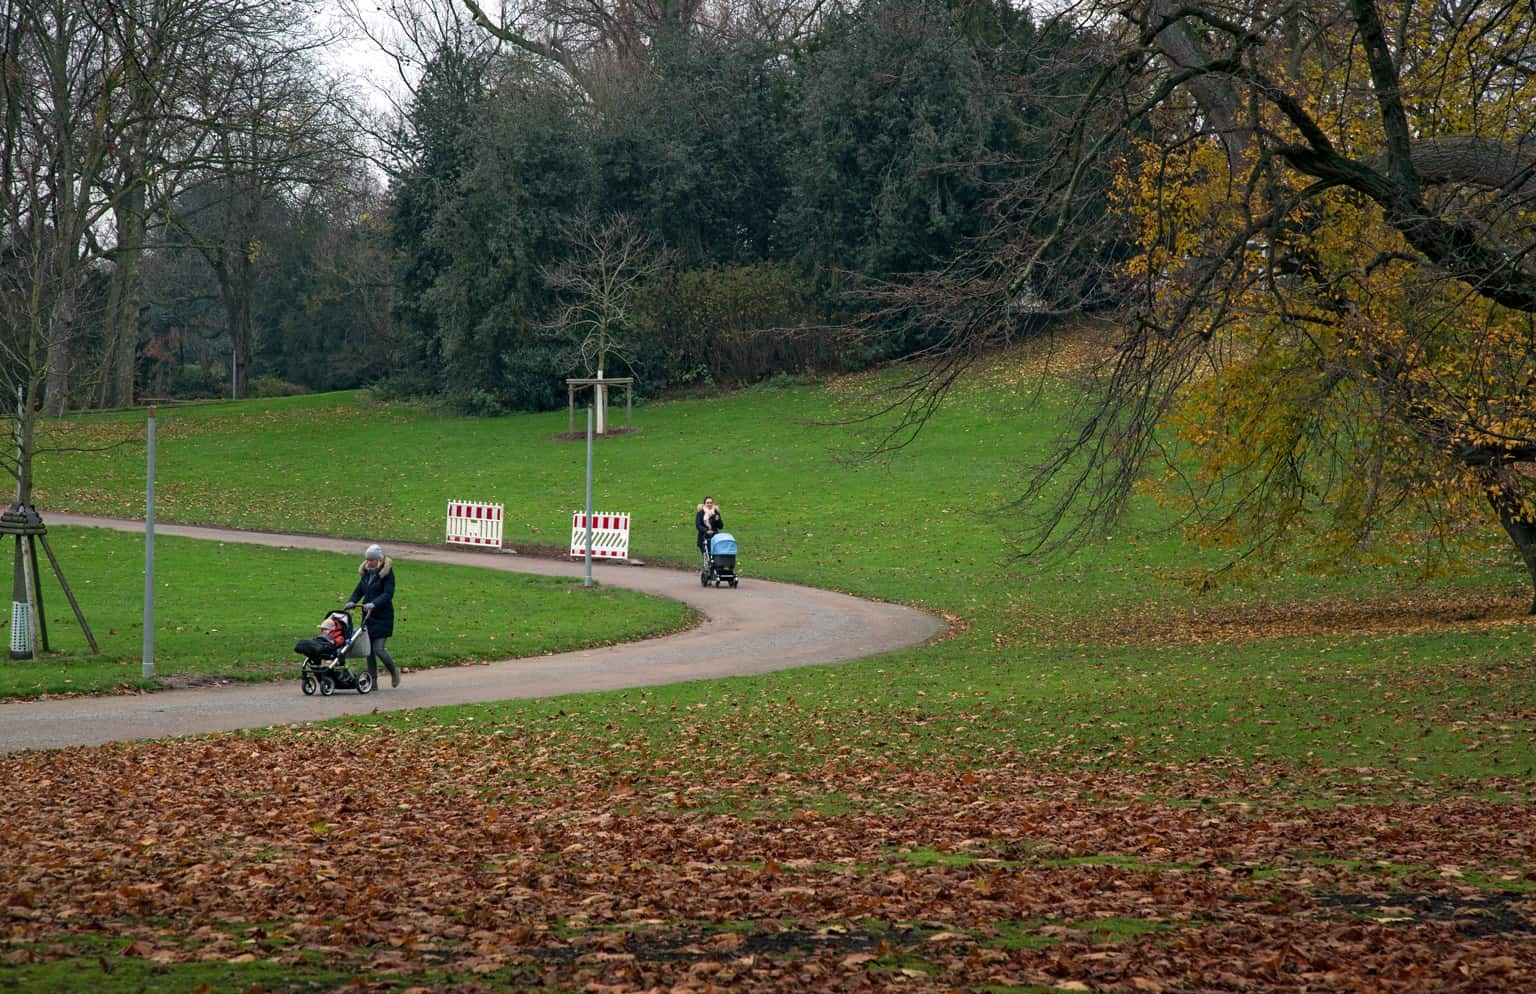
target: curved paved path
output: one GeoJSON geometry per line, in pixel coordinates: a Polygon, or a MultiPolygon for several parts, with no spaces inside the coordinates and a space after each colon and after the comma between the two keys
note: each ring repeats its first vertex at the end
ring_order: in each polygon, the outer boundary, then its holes
{"type": "MultiPolygon", "coordinates": [[[[942,621],[913,609],[800,586],[743,577],[740,588],[702,588],[695,572],[594,562],[593,581],[681,601],[697,609],[706,619],[690,631],[646,641],[556,655],[409,673],[398,690],[385,687],[367,696],[342,691],[329,698],[301,696],[297,680],[114,696],[0,703],[0,753],[232,730],[325,719],[346,714],[628,688],[769,671],[804,665],[841,662],[914,646],[942,633],[942,621]]],[[[584,577],[584,563],[451,548],[390,543],[390,554],[400,560],[448,563],[553,576],[584,577]]],[[[156,535],[356,553],[358,541],[156,523],[156,535]]],[[[49,513],[47,525],[100,527],[143,532],[143,522],[49,513]]]]}

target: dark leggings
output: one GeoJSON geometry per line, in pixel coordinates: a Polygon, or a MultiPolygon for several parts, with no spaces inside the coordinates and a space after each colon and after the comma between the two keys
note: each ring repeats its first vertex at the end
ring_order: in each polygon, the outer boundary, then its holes
{"type": "Polygon", "coordinates": [[[370,650],[367,665],[368,672],[377,684],[377,661],[381,659],[391,676],[398,675],[396,664],[385,648],[387,637],[370,638],[370,650]]]}

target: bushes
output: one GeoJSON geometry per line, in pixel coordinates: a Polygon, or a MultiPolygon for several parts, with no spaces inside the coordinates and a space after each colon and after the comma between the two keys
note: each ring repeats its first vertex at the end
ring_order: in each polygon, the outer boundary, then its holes
{"type": "Polygon", "coordinates": [[[700,385],[736,386],[763,380],[776,374],[812,372],[834,368],[839,364],[830,332],[823,324],[816,296],[790,265],[777,263],[683,271],[668,278],[650,293],[644,307],[648,335],[635,351],[643,359],[654,388],[700,385]]]}
{"type": "Polygon", "coordinates": [[[307,389],[302,386],[286,381],[279,377],[270,375],[257,376],[248,386],[248,395],[253,398],[270,398],[302,395],[308,393],[307,389]]]}
{"type": "Polygon", "coordinates": [[[178,399],[211,399],[228,395],[228,379],[223,370],[212,370],[202,365],[194,363],[184,363],[175,366],[165,391],[168,396],[178,399]]]}

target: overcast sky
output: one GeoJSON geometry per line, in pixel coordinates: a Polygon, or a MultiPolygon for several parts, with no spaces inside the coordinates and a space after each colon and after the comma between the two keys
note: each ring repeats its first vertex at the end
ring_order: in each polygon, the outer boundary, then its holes
{"type": "Polygon", "coordinates": [[[380,92],[400,94],[402,89],[393,60],[380,51],[376,44],[365,37],[339,13],[333,13],[330,23],[343,37],[330,48],[331,61],[337,70],[356,82],[359,94],[381,109],[389,106],[380,92]]]}

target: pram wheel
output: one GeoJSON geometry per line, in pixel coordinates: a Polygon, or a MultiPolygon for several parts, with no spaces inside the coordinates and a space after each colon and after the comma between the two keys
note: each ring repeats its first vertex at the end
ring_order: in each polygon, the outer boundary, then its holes
{"type": "Polygon", "coordinates": [[[315,694],[318,688],[318,682],[314,675],[306,673],[303,677],[301,683],[302,692],[307,696],[311,696],[315,694]]]}
{"type": "Polygon", "coordinates": [[[362,671],[356,678],[356,690],[361,695],[365,695],[371,692],[374,688],[374,680],[371,674],[366,671],[362,671]]]}
{"type": "Polygon", "coordinates": [[[327,674],[323,674],[318,677],[319,691],[322,696],[328,697],[333,695],[336,688],[335,683],[331,676],[327,674]]]}
{"type": "Polygon", "coordinates": [[[730,587],[734,589],[738,586],[738,580],[733,578],[729,582],[730,587]]]}

